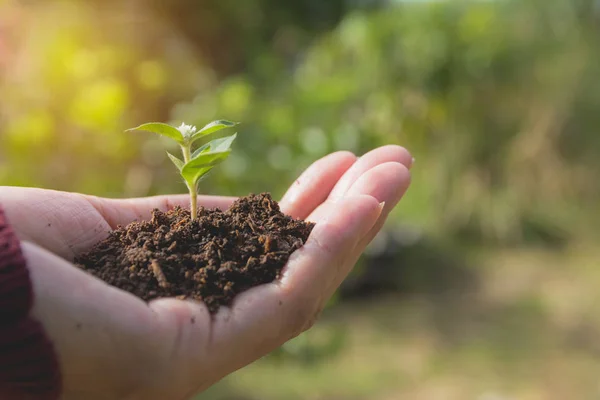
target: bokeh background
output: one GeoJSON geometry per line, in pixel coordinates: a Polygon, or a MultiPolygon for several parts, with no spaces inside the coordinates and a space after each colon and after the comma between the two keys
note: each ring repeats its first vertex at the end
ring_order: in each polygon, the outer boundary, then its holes
{"type": "Polygon", "coordinates": [[[412,188],[314,328],[251,366],[233,374],[198,398],[220,400],[348,400],[443,399],[509,400],[600,399],[600,100],[600,1],[591,0],[386,1],[382,0],[178,0],[26,1],[0,0],[0,184],[41,187],[117,197],[184,192],[184,188],[165,155],[166,143],[150,134],[125,134],[123,130],[151,120],[200,125],[221,117],[242,122],[233,155],[201,184],[202,193],[236,195],[268,191],[279,197],[302,169],[321,156],[340,149],[360,153],[390,143],[406,146],[416,157],[412,188]]]}

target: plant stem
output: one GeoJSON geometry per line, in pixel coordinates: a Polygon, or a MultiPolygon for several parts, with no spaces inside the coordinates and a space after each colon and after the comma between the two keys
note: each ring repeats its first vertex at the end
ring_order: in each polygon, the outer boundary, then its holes
{"type": "MultiPolygon", "coordinates": [[[[193,221],[197,216],[197,184],[192,185],[194,186],[187,185],[189,190],[190,198],[190,206],[191,220],[193,221]]],[[[184,163],[188,163],[191,158],[191,144],[185,144],[181,146],[184,160],[184,163]]]]}
{"type": "Polygon", "coordinates": [[[197,185],[194,185],[193,188],[190,188],[190,203],[191,219],[193,222],[197,216],[197,185]]]}

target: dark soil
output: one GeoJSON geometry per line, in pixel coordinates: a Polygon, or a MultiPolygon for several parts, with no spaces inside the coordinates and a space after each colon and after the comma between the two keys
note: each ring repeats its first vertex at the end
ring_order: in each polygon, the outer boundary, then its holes
{"type": "Polygon", "coordinates": [[[204,302],[212,314],[222,305],[229,306],[236,295],[254,286],[271,282],[278,278],[290,255],[305,244],[314,224],[293,219],[281,212],[277,203],[266,193],[239,198],[228,211],[200,209],[196,220],[191,221],[190,212],[178,207],[165,213],[154,209],[151,221],[134,222],[111,232],[109,237],[75,260],[78,266],[108,283],[148,301],[160,297],[190,298],[204,302]]]}

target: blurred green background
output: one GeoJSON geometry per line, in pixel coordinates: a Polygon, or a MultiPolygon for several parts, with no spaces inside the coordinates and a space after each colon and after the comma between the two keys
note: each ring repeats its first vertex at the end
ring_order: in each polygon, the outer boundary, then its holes
{"type": "Polygon", "coordinates": [[[331,151],[350,150],[359,154],[386,143],[406,146],[416,157],[411,190],[313,329],[256,363],[233,374],[198,398],[222,400],[323,400],[468,399],[485,400],[600,399],[600,174],[600,1],[592,0],[387,1],[383,0],[186,0],[0,1],[0,185],[34,186],[116,197],[185,192],[165,153],[166,142],[150,134],[124,134],[123,130],[151,120],[200,125],[221,117],[243,122],[233,155],[202,184],[202,193],[236,195],[268,191],[279,197],[302,169],[331,151]]]}

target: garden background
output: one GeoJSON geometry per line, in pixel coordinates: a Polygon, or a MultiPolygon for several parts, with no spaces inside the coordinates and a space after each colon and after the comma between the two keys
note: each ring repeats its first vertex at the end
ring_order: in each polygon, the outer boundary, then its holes
{"type": "Polygon", "coordinates": [[[390,143],[406,146],[416,158],[410,191],[315,327],[256,363],[232,375],[198,398],[217,400],[430,400],[545,400],[600,399],[600,132],[600,0],[399,1],[395,0],[96,0],[28,1],[0,0],[0,183],[74,191],[115,197],[185,192],[165,153],[165,142],[150,134],[125,134],[123,130],[151,120],[200,125],[221,117],[242,122],[233,155],[201,184],[202,193],[232,195],[269,191],[279,197],[300,171],[322,155],[342,149],[359,153],[390,143]]]}

